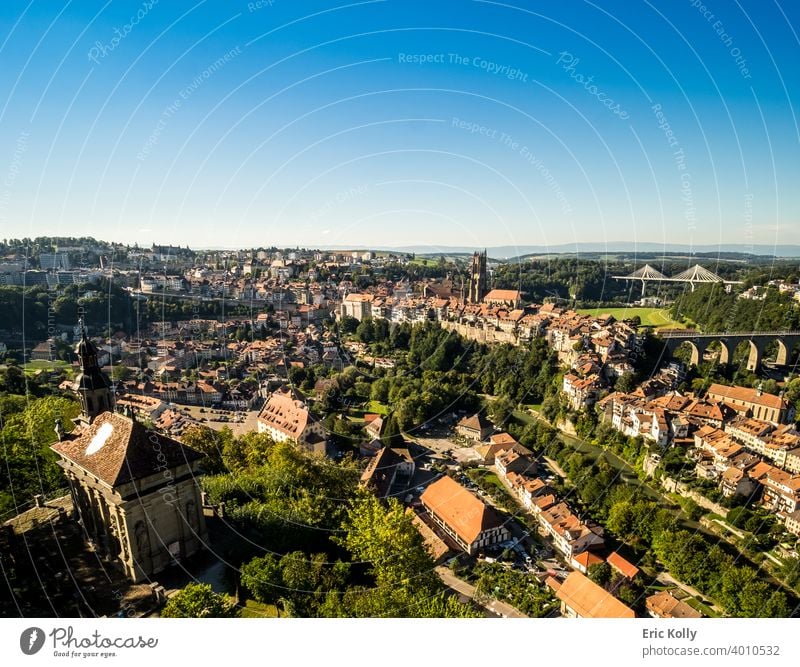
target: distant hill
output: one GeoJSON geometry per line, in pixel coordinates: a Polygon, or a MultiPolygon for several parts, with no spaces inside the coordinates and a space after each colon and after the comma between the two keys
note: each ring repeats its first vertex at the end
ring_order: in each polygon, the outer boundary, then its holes
{"type": "MultiPolygon", "coordinates": [[[[489,256],[498,259],[508,259],[551,254],[649,254],[674,253],[684,255],[694,255],[710,257],[733,254],[752,256],[786,257],[791,258],[800,257],[800,245],[763,245],[729,244],[690,246],[686,244],[619,241],[621,242],[582,242],[575,244],[502,246],[486,247],[489,256]]],[[[454,246],[413,245],[397,247],[381,246],[370,247],[364,246],[360,248],[348,246],[348,249],[367,249],[427,255],[449,255],[471,253],[478,248],[471,246],[454,246]]],[[[323,246],[324,249],[341,249],[345,246],[323,246]]]]}

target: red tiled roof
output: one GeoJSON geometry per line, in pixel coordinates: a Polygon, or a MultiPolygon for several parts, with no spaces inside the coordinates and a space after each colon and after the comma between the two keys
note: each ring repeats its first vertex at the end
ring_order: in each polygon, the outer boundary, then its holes
{"type": "Polygon", "coordinates": [[[482,531],[501,525],[500,517],[489,507],[465,488],[449,477],[445,476],[427,487],[420,497],[424,506],[434,513],[443,521],[467,544],[471,544],[478,538],[482,531]]]}
{"type": "Polygon", "coordinates": [[[779,396],[767,393],[761,393],[756,389],[738,386],[729,386],[718,384],[712,384],[708,391],[708,395],[715,398],[751,403],[775,409],[784,409],[787,403],[779,396]]]}
{"type": "Polygon", "coordinates": [[[632,580],[639,573],[639,569],[631,563],[622,557],[616,552],[614,552],[607,557],[607,562],[624,576],[632,580]]]}
{"type": "Polygon", "coordinates": [[[201,458],[201,454],[173,439],[147,429],[141,423],[116,413],[104,412],[76,438],[55,443],[50,448],[64,458],[73,462],[112,487],[150,476],[164,470],[164,466],[174,468],[201,458]]]}
{"type": "Polygon", "coordinates": [[[563,602],[581,618],[634,618],[635,614],[633,610],[579,572],[575,571],[569,574],[555,594],[563,602]]]}
{"type": "Polygon", "coordinates": [[[660,618],[702,618],[702,614],[695,610],[687,604],[678,600],[667,591],[662,591],[646,598],[646,608],[660,618]]]}

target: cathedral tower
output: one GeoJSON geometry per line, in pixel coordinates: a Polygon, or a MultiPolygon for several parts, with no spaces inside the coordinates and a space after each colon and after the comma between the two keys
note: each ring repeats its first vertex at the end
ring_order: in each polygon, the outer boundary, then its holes
{"type": "Polygon", "coordinates": [[[487,255],[485,249],[483,253],[474,252],[472,256],[469,283],[469,288],[467,298],[467,303],[480,303],[487,292],[487,271],[486,267],[487,255]]]}

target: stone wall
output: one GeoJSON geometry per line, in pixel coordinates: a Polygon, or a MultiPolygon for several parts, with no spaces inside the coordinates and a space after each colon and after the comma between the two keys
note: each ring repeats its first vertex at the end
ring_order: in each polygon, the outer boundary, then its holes
{"type": "Polygon", "coordinates": [[[692,499],[699,506],[709,511],[723,516],[727,515],[728,509],[714,502],[686,485],[670,477],[664,476],[661,481],[661,484],[666,491],[676,493],[681,496],[692,499]]]}
{"type": "Polygon", "coordinates": [[[445,321],[441,321],[441,326],[447,330],[454,331],[467,339],[486,344],[495,343],[509,343],[513,345],[519,345],[516,334],[491,327],[480,327],[464,323],[445,321]]]}

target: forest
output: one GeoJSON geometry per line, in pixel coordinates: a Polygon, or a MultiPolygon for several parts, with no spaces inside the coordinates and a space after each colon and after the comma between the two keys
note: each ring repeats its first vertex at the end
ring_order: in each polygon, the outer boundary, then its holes
{"type": "MultiPolygon", "coordinates": [[[[225,503],[227,516],[243,538],[232,557],[242,563],[240,584],[246,595],[261,603],[277,605],[281,615],[339,617],[468,617],[477,615],[473,608],[446,594],[421,537],[404,507],[393,498],[384,503],[358,487],[359,469],[353,458],[345,457],[341,462],[311,457],[289,443],[275,443],[263,434],[250,434],[241,439],[229,440],[228,455],[223,454],[223,471],[202,481],[212,503],[225,503]]],[[[218,446],[206,428],[187,438],[193,445],[204,451],[218,446]]]]}
{"type": "Polygon", "coordinates": [[[766,288],[764,299],[739,299],[737,291],[727,292],[722,284],[699,285],[693,292],[688,290],[678,297],[671,307],[671,316],[675,319],[687,318],[697,324],[703,331],[712,332],[723,331],[794,330],[800,327],[800,309],[789,293],[782,293],[776,288],[766,288]]]}

